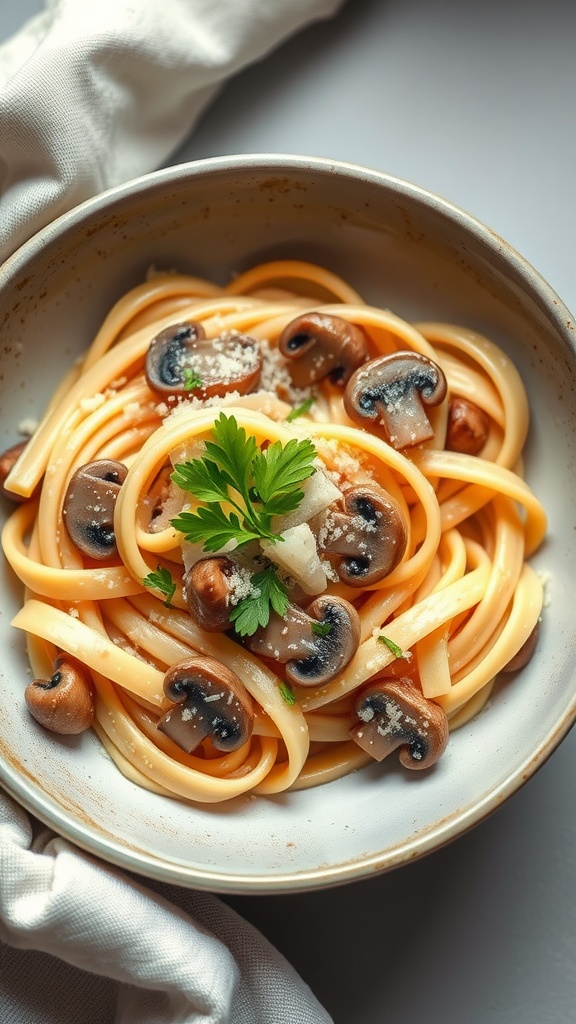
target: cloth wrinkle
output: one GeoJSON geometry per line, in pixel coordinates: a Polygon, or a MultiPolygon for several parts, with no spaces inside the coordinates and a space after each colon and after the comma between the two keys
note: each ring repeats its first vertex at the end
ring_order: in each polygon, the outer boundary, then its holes
{"type": "MultiPolygon", "coordinates": [[[[334,15],[345,0],[138,0],[46,0],[45,9],[0,47],[0,263],[55,218],[106,189],[161,167],[188,135],[207,106],[231,76],[264,56],[307,25],[334,15]]],[[[316,1024],[330,1024],[330,1018],[286,959],[253,927],[214,895],[147,881],[99,861],[35,821],[0,789],[0,940],[12,956],[35,957],[23,983],[7,976],[0,988],[0,1019],[11,1024],[28,1024],[43,1002],[60,1010],[41,1024],[59,1024],[70,999],[65,987],[71,979],[91,996],[85,1019],[105,1024],[93,1002],[99,990],[108,1009],[114,994],[114,1024],[316,1024]]],[[[82,999],[75,990],[71,1022],[82,1024],[82,999]]]]}

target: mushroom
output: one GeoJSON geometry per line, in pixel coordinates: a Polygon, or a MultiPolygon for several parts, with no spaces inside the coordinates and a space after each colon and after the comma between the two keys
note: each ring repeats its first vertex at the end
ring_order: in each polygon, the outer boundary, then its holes
{"type": "Polygon", "coordinates": [[[117,550],[114,532],[114,510],[118,494],[127,473],[127,468],[123,463],[112,460],[98,460],[80,467],[71,477],[64,499],[62,511],[64,524],[75,547],[90,558],[100,561],[109,559],[117,555],[117,550]]]}
{"type": "Polygon", "coordinates": [[[256,654],[273,659],[286,665],[286,676],[289,681],[301,686],[318,686],[329,682],[347,666],[358,649],[360,636],[360,622],[358,614],[353,605],[341,598],[323,595],[316,598],[305,610],[294,604],[290,604],[284,618],[273,612],[267,626],[259,629],[253,636],[246,638],[246,645],[256,654]]]}
{"type": "Polygon", "coordinates": [[[229,334],[207,340],[202,324],[191,321],[185,321],[166,328],[153,339],[148,349],[145,362],[145,373],[149,388],[163,397],[198,397],[204,400],[216,396],[222,397],[231,391],[246,394],[253,390],[259,380],[263,359],[259,344],[249,336],[240,334],[229,334]]]}
{"type": "Polygon", "coordinates": [[[54,662],[54,671],[51,679],[35,679],[26,686],[24,697],[29,711],[39,724],[56,733],[71,735],[78,734],[86,730],[91,726],[94,714],[94,693],[92,680],[87,668],[75,659],[67,655],[60,655],[54,662]]]}
{"type": "Polygon", "coordinates": [[[356,713],[361,721],[350,729],[350,737],[377,761],[381,761],[400,746],[399,760],[404,767],[419,770],[427,768],[436,762],[446,747],[448,740],[448,720],[443,710],[425,697],[409,677],[402,677],[397,679],[381,679],[362,689],[356,701],[356,713]]]}
{"type": "Polygon", "coordinates": [[[9,490],[5,486],[5,482],[9,474],[26,447],[28,442],[24,441],[16,444],[10,447],[0,455],[0,492],[6,497],[17,503],[25,501],[25,498],[9,490]]]}
{"type": "Polygon", "coordinates": [[[539,636],[540,630],[540,620],[539,620],[523,644],[509,662],[502,668],[501,672],[509,673],[519,671],[527,665],[533,656],[539,636]]]}
{"type": "Polygon", "coordinates": [[[328,509],[318,530],[318,548],[332,559],[336,555],[335,567],[341,580],[354,587],[363,587],[378,582],[392,572],[403,556],[406,549],[408,533],[405,519],[398,505],[385,490],[375,485],[351,488],[344,496],[344,511],[328,509]]]}
{"type": "Polygon", "coordinates": [[[222,632],[230,627],[229,617],[230,611],[231,579],[235,571],[234,563],[224,555],[200,559],[192,565],[186,574],[184,584],[184,591],[189,611],[192,617],[201,628],[210,632],[222,632]]]}
{"type": "Polygon", "coordinates": [[[338,384],[345,384],[355,369],[368,358],[366,337],[361,329],[340,317],[321,313],[307,313],[297,317],[288,324],[281,333],[278,344],[279,351],[290,361],[290,371],[294,386],[304,388],[326,377],[338,384]]]}
{"type": "Polygon", "coordinates": [[[445,444],[446,449],[464,454],[477,455],[485,445],[489,431],[489,420],[484,410],[469,400],[456,396],[449,401],[446,443],[445,444]]]}
{"type": "Polygon", "coordinates": [[[158,728],[184,750],[190,753],[209,735],[216,750],[227,752],[235,751],[251,737],[254,716],[251,697],[246,688],[236,674],[216,659],[209,657],[193,657],[173,665],[167,672],[164,679],[164,692],[174,705],[158,722],[158,728]]]}
{"type": "Polygon", "coordinates": [[[447,390],[446,378],[441,368],[426,356],[410,351],[401,351],[373,359],[355,371],[348,383],[344,395],[344,406],[348,416],[362,426],[366,426],[366,422],[379,421],[391,446],[398,450],[419,444],[433,437],[433,431],[424,409],[425,405],[438,405],[443,401],[447,390]]]}

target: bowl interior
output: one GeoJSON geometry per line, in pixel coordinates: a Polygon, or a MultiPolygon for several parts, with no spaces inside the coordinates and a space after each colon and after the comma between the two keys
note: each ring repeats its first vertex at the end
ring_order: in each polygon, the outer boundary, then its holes
{"type": "Polygon", "coordinates": [[[550,515],[549,537],[532,562],[546,576],[546,611],[536,656],[525,671],[502,686],[479,717],[453,735],[447,753],[426,777],[404,772],[392,763],[373,766],[318,789],[271,798],[246,797],[214,808],[187,805],[143,791],[120,775],[93,735],[57,740],[31,722],[21,700],[28,669],[21,636],[9,626],[20,601],[20,586],[6,566],[1,575],[0,636],[4,653],[0,707],[0,780],[18,800],[61,833],[106,859],[153,877],[219,891],[278,891],[334,884],[385,869],[439,846],[475,823],[521,785],[546,758],[571,725],[575,711],[573,654],[576,624],[567,594],[574,574],[573,530],[576,505],[574,351],[569,314],[536,273],[500,240],[457,209],[415,187],[373,172],[301,158],[256,157],[206,161],[165,171],[90,202],[45,230],[0,268],[0,445],[9,446],[25,420],[36,419],[65,368],[86,347],[108,308],[128,288],[140,282],[151,265],[194,273],[222,282],[261,259],[299,258],[321,263],[345,277],[370,302],[390,308],[408,320],[440,320],[463,324],[490,336],[510,354],[524,377],[533,418],[526,453],[526,476],[550,515]]]}

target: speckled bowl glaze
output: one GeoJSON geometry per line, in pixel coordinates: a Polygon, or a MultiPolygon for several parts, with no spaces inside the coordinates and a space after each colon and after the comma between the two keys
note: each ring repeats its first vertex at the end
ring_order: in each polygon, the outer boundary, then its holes
{"type": "Polygon", "coordinates": [[[273,258],[301,258],[321,263],[347,278],[369,301],[389,307],[407,319],[457,321],[494,338],[517,363],[530,395],[532,423],[526,454],[526,476],[550,514],[549,538],[532,562],[547,576],[547,608],[536,654],[526,671],[498,691],[480,717],[454,734],[444,758],[425,777],[403,771],[394,762],[372,766],[322,788],[272,798],[242,798],[214,808],[188,805],[145,792],[120,775],[92,733],[60,740],[31,722],[22,699],[27,665],[22,638],[9,624],[19,604],[19,585],[5,565],[1,575],[2,692],[0,699],[0,780],[17,801],[73,842],[110,862],[160,880],[223,892],[275,892],[311,889],[349,881],[392,868],[443,845],[477,823],[515,792],[549,756],[573,723],[576,707],[576,620],[569,596],[575,576],[576,455],[575,346],[570,314],[538,274],[499,237],[465,213],[417,187],[376,172],[323,160],[275,155],[222,158],[174,167],[123,185],[78,207],[35,236],[0,268],[0,442],[4,448],[15,441],[18,423],[37,416],[62,372],[90,340],[107,309],[128,288],[140,282],[150,264],[197,273],[222,282],[257,261],[273,258]]]}

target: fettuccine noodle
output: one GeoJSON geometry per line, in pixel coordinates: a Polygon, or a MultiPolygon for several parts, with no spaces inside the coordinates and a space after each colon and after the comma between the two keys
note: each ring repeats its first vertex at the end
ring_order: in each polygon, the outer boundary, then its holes
{"type": "MultiPolygon", "coordinates": [[[[6,481],[6,488],[21,500],[3,528],[4,555],[25,587],[24,601],[12,624],[27,634],[31,668],[37,678],[51,678],[55,657],[68,654],[87,667],[95,695],[94,729],[119,769],[139,784],[164,795],[202,803],[224,801],[246,793],[272,794],[331,781],[371,762],[360,742],[355,701],[369,683],[404,680],[445,715],[452,730],[482,710],[499,675],[534,634],[543,608],[542,583],[526,560],[541,544],[547,526],[543,508],[521,476],[522,454],[530,417],[521,377],[504,352],[490,340],[464,328],[442,323],[409,324],[389,311],[367,305],[350,286],[326,270],[298,261],[258,265],[223,287],[182,274],[156,272],[115,304],[82,360],[59,391],[6,481]],[[307,438],[313,443],[321,471],[342,496],[356,486],[376,486],[389,494],[405,525],[406,542],[400,558],[383,578],[361,587],[335,575],[333,557],[319,558],[326,575],[324,594],[352,605],[361,620],[358,647],[341,670],[316,685],[287,685],[285,663],[259,653],[231,629],[208,632],[190,613],[186,588],[186,544],[172,521],[179,511],[163,513],[168,473],[182,457],[199,459],[222,413],[255,439],[258,450],[307,438]],[[278,339],[296,317],[312,312],[345,320],[361,330],[370,360],[401,351],[416,353],[440,367],[448,384],[446,398],[428,411],[433,437],[397,450],[378,422],[361,424],[345,410],[342,385],[328,377],[297,387],[291,377],[289,359],[278,355],[278,339]],[[259,379],[245,395],[234,390],[203,400],[196,386],[176,401],[164,398],[151,387],[143,368],[151,341],[174,324],[200,323],[208,340],[247,335],[259,345],[264,361],[259,379]],[[188,752],[157,724],[172,706],[163,686],[169,668],[192,658],[216,659],[239,680],[253,708],[253,730],[235,750],[218,750],[209,736],[188,752]],[[65,526],[63,508],[73,473],[103,458],[122,462],[128,472],[118,491],[114,513],[115,556],[100,564],[78,549],[65,526]],[[487,426],[479,453],[447,449],[450,402],[456,397],[482,410],[487,426]],[[176,587],[170,599],[142,581],[162,568],[176,587]]],[[[315,595],[297,588],[289,596],[302,609],[315,595]]],[[[181,494],[181,507],[196,509],[194,495],[181,494]]]]}

